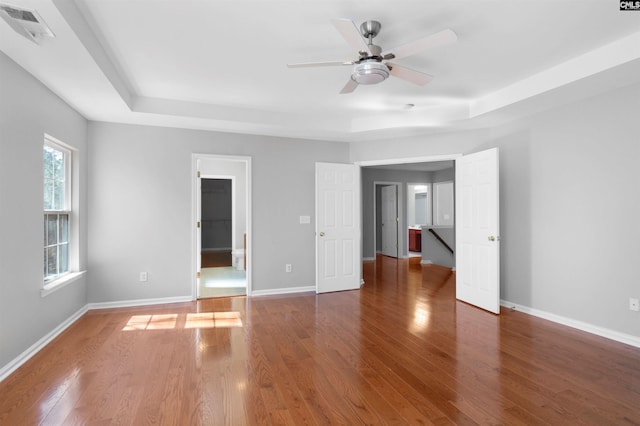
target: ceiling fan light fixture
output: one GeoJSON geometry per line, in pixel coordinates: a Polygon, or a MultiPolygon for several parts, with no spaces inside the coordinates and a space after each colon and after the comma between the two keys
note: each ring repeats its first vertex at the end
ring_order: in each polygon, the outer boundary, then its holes
{"type": "Polygon", "coordinates": [[[367,85],[380,83],[389,77],[390,71],[388,67],[384,63],[378,62],[363,62],[355,65],[352,71],[351,78],[359,84],[363,84],[367,85]]]}

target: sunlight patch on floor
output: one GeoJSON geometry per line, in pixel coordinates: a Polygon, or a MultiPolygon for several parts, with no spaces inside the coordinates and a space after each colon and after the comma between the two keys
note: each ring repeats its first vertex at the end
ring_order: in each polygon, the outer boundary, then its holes
{"type": "Polygon", "coordinates": [[[183,329],[204,328],[234,328],[243,326],[239,312],[204,312],[202,313],[172,314],[138,315],[131,316],[129,320],[122,331],[151,330],[183,329]]]}

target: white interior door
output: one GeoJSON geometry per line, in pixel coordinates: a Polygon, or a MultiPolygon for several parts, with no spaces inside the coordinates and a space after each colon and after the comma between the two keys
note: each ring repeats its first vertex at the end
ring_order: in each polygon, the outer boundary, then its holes
{"type": "Polygon", "coordinates": [[[398,225],[397,202],[397,185],[389,185],[381,187],[381,215],[382,233],[381,237],[382,245],[382,254],[393,257],[398,257],[398,225]]]}
{"type": "Polygon", "coordinates": [[[460,157],[456,161],[456,298],[499,315],[500,302],[499,257],[500,246],[499,233],[499,175],[498,148],[488,150],[460,157]]]}
{"type": "Polygon", "coordinates": [[[346,164],[316,163],[316,292],[320,293],[355,289],[360,287],[360,228],[360,215],[359,211],[360,189],[360,174],[358,166],[346,164]]]}

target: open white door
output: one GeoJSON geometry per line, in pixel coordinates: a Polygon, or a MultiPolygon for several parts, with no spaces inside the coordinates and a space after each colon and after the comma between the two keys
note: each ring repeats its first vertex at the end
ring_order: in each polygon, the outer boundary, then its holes
{"type": "Polygon", "coordinates": [[[348,164],[316,163],[316,292],[320,293],[356,289],[360,287],[360,214],[359,209],[360,175],[358,166],[348,164]]]}
{"type": "Polygon", "coordinates": [[[456,158],[456,297],[460,300],[497,314],[500,312],[499,251],[500,247],[499,230],[499,175],[498,148],[488,150],[456,158]]]}
{"type": "Polygon", "coordinates": [[[195,288],[195,297],[196,299],[200,298],[200,287],[202,263],[202,234],[201,232],[202,228],[201,205],[202,185],[200,169],[200,159],[195,159],[195,174],[196,172],[195,181],[195,196],[196,204],[195,208],[196,232],[196,273],[195,277],[196,281],[195,288]]]}

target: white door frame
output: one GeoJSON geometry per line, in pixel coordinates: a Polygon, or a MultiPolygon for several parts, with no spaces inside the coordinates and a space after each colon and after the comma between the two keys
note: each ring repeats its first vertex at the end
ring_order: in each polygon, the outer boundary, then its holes
{"type": "MultiPolygon", "coordinates": [[[[198,168],[199,160],[204,160],[208,159],[225,161],[244,162],[245,166],[245,212],[247,241],[246,242],[246,257],[247,261],[246,274],[246,281],[247,285],[246,290],[248,296],[252,295],[252,232],[251,227],[252,223],[251,192],[251,157],[247,156],[239,156],[208,154],[192,153],[191,158],[192,194],[192,218],[191,225],[193,230],[192,235],[192,266],[191,270],[192,284],[192,300],[196,300],[198,296],[198,280],[197,275],[200,258],[200,251],[199,231],[197,225],[200,214],[200,177],[198,177],[198,168]]],[[[235,191],[233,191],[233,197],[234,223],[235,221],[235,191]]],[[[203,175],[202,177],[207,178],[215,175],[203,175]]]]}
{"type": "MultiPolygon", "coordinates": [[[[400,200],[402,197],[402,183],[393,181],[374,181],[373,184],[373,247],[374,258],[377,253],[376,241],[377,239],[377,226],[376,203],[377,205],[376,188],[378,186],[396,186],[396,207],[398,218],[401,214],[400,210],[400,200]]],[[[396,223],[398,239],[397,258],[401,258],[400,247],[400,221],[397,221],[396,223]]]]}

